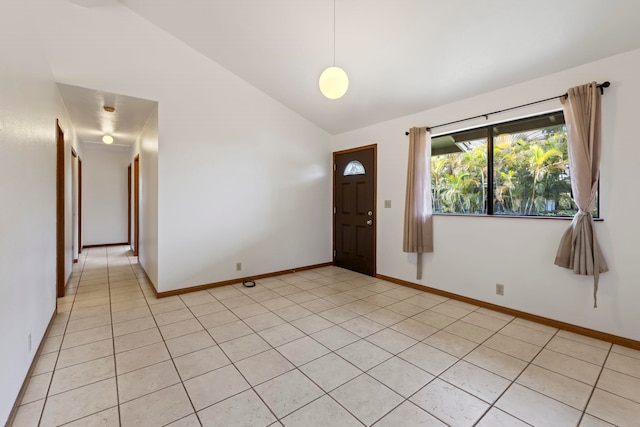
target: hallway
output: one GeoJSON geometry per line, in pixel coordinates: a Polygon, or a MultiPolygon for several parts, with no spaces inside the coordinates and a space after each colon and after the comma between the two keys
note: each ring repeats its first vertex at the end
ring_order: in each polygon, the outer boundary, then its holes
{"type": "Polygon", "coordinates": [[[58,301],[58,310],[13,426],[279,426],[399,426],[440,425],[521,426],[525,425],[582,426],[634,425],[640,417],[640,352],[332,267],[299,272],[257,281],[255,288],[232,285],[158,300],[128,246],[85,249],[76,265],[66,296],[58,301]]]}

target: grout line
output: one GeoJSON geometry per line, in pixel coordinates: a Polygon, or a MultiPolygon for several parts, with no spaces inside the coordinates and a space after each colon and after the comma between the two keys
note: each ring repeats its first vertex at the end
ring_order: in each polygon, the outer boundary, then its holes
{"type": "Polygon", "coordinates": [[[606,363],[608,359],[611,354],[611,352],[613,345],[611,344],[608,352],[603,362],[595,382],[592,388],[579,420],[578,423],[579,426],[581,422],[585,415],[590,402],[596,389],[601,376],[605,368],[606,363]]]}

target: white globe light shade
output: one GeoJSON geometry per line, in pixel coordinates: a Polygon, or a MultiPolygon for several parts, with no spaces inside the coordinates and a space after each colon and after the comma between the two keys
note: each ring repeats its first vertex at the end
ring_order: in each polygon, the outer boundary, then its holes
{"type": "Polygon", "coordinates": [[[108,144],[112,144],[114,140],[112,136],[108,135],[104,135],[102,138],[103,143],[108,144]]]}
{"type": "Polygon", "coordinates": [[[349,83],[348,77],[345,71],[338,67],[333,66],[325,69],[320,76],[319,81],[319,87],[322,94],[329,99],[337,99],[342,97],[347,91],[349,83]]]}

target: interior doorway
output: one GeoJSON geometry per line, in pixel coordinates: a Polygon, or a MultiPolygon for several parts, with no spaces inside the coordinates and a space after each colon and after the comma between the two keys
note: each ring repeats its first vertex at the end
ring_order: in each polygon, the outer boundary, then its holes
{"type": "Polygon", "coordinates": [[[334,265],[369,275],[374,277],[376,270],[376,167],[377,144],[333,153],[334,167],[334,265]]]}
{"type": "Polygon", "coordinates": [[[65,293],[65,215],[64,203],[65,199],[64,182],[64,133],[59,121],[56,121],[56,289],[57,297],[63,297],[65,293]]]}

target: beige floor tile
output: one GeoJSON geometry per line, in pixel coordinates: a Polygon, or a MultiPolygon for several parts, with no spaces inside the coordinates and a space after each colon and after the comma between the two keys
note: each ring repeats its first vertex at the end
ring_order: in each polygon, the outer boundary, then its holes
{"type": "Polygon", "coordinates": [[[387,427],[410,426],[441,427],[445,427],[446,425],[428,413],[409,401],[405,401],[375,424],[375,427],[387,427]]]}
{"type": "Polygon", "coordinates": [[[172,357],[176,357],[199,350],[215,345],[214,341],[206,331],[201,331],[171,339],[166,341],[166,344],[172,357]]]}
{"type": "Polygon", "coordinates": [[[191,312],[197,317],[199,317],[218,312],[228,310],[223,304],[218,301],[214,299],[214,301],[207,303],[195,306],[190,307],[191,312]]]}
{"type": "Polygon", "coordinates": [[[270,310],[274,311],[290,306],[298,304],[284,297],[279,296],[275,298],[264,301],[261,301],[261,304],[270,310]]]}
{"type": "MultiPolygon", "coordinates": [[[[333,323],[318,315],[315,314],[292,321],[291,323],[293,326],[307,334],[312,334],[321,330],[326,329],[333,326],[333,323]]],[[[354,321],[345,322],[345,324],[354,321]]]]}
{"type": "Polygon", "coordinates": [[[612,352],[634,358],[639,359],[640,359],[640,350],[637,350],[615,344],[614,344],[611,349],[612,352]]]}
{"type": "Polygon", "coordinates": [[[341,307],[331,309],[318,313],[318,314],[324,318],[336,324],[342,323],[352,319],[358,317],[358,314],[345,309],[341,307]]]}
{"type": "Polygon", "coordinates": [[[573,340],[559,336],[554,336],[546,346],[547,349],[573,357],[580,359],[587,362],[602,366],[604,363],[609,351],[573,340]]]}
{"type": "Polygon", "coordinates": [[[347,382],[361,374],[362,371],[335,354],[330,353],[300,367],[301,371],[310,378],[324,390],[328,392],[347,382]]]}
{"type": "Polygon", "coordinates": [[[113,333],[116,338],[120,336],[155,328],[157,327],[154,318],[151,316],[146,316],[144,317],[128,321],[113,324],[113,333]]]}
{"type": "Polygon", "coordinates": [[[366,340],[393,354],[397,354],[416,344],[418,341],[412,338],[391,329],[385,329],[367,337],[366,340]]]}
{"type": "Polygon", "coordinates": [[[155,320],[158,326],[168,325],[174,323],[195,318],[191,312],[188,308],[183,308],[177,310],[155,314],[154,315],[155,320]]]}
{"type": "Polygon", "coordinates": [[[217,301],[209,292],[205,291],[201,291],[197,292],[193,292],[185,294],[180,295],[180,298],[187,306],[192,307],[199,305],[215,302],[217,301]]]}
{"type": "Polygon", "coordinates": [[[459,358],[463,357],[477,347],[478,344],[457,335],[452,334],[443,330],[441,330],[423,340],[424,343],[439,349],[459,358]]]}
{"type": "Polygon", "coordinates": [[[304,333],[299,330],[288,323],[287,323],[270,328],[260,331],[259,334],[262,338],[268,342],[271,346],[276,347],[303,337],[304,333]]]}
{"type": "Polygon", "coordinates": [[[526,367],[527,363],[521,360],[499,352],[484,346],[480,346],[464,357],[464,360],[510,380],[514,380],[526,367]]]}
{"type": "Polygon", "coordinates": [[[118,376],[118,383],[119,399],[121,403],[135,399],[144,395],[149,394],[180,382],[180,379],[171,361],[169,360],[163,362],[123,374],[118,376]]]}
{"type": "Polygon", "coordinates": [[[363,425],[352,415],[328,396],[323,396],[289,415],[283,419],[284,425],[292,427],[321,427],[330,426],[353,427],[359,427],[363,425]]]}
{"type": "Polygon", "coordinates": [[[311,337],[313,338],[328,348],[334,351],[338,349],[354,342],[360,339],[358,336],[339,326],[335,326],[312,334],[311,337]]]}
{"type": "Polygon", "coordinates": [[[230,360],[234,363],[238,361],[262,352],[271,348],[268,343],[256,334],[251,334],[246,336],[222,343],[220,347],[225,353],[230,360]]]}
{"type": "Polygon", "coordinates": [[[112,313],[112,321],[114,326],[119,323],[150,316],[151,314],[149,307],[145,306],[140,306],[142,307],[137,307],[115,312],[112,313]]]}
{"type": "Polygon", "coordinates": [[[275,314],[287,321],[290,322],[297,319],[311,315],[313,312],[301,306],[294,303],[294,305],[290,305],[285,307],[274,310],[275,314]]]}
{"type": "Polygon", "coordinates": [[[340,324],[340,328],[341,327],[354,334],[361,338],[363,338],[380,331],[385,328],[384,326],[375,322],[374,321],[363,316],[360,316],[340,324]]]}
{"type": "Polygon", "coordinates": [[[594,385],[601,371],[600,367],[578,359],[559,353],[554,352],[543,348],[541,353],[531,362],[536,365],[585,383],[590,385],[594,385]]]}
{"type": "Polygon", "coordinates": [[[475,311],[462,318],[461,320],[479,327],[496,332],[498,331],[509,323],[509,321],[484,314],[475,311]]]}
{"type": "Polygon", "coordinates": [[[158,300],[157,304],[153,304],[153,300],[149,299],[148,300],[152,314],[155,316],[173,311],[182,310],[187,308],[180,298],[176,296],[175,299],[170,299],[166,298],[158,300]]]}
{"type": "Polygon", "coordinates": [[[399,300],[403,300],[422,293],[420,291],[404,287],[399,286],[387,291],[380,294],[399,300]]]}
{"type": "Polygon", "coordinates": [[[424,323],[418,321],[412,318],[409,318],[402,321],[391,326],[390,328],[401,333],[417,340],[423,340],[428,337],[437,332],[438,329],[424,323]]]}
{"type": "Polygon", "coordinates": [[[49,390],[49,396],[57,394],[89,384],[104,380],[115,376],[114,357],[111,355],[106,357],[75,365],[65,368],[55,370],[49,390]]]}
{"type": "Polygon", "coordinates": [[[170,359],[170,356],[163,341],[158,343],[123,352],[116,354],[116,366],[118,375],[120,375],[145,367],[159,363],[170,359]]]}
{"type": "Polygon", "coordinates": [[[183,381],[203,374],[230,364],[230,361],[218,346],[213,346],[184,355],[173,359],[177,369],[183,381]]]}
{"type": "Polygon", "coordinates": [[[231,286],[222,286],[224,287],[219,287],[207,290],[212,295],[217,299],[221,301],[231,298],[243,296],[241,292],[231,286]]]}
{"type": "Polygon", "coordinates": [[[267,313],[244,319],[244,322],[252,329],[257,332],[276,326],[283,324],[285,321],[273,313],[267,313]]]}
{"type": "Polygon", "coordinates": [[[166,340],[178,337],[184,335],[203,330],[203,328],[198,320],[194,318],[189,319],[178,322],[169,324],[168,325],[160,326],[160,331],[164,339],[166,340]]]}
{"type": "Polygon", "coordinates": [[[198,411],[246,390],[250,388],[249,385],[238,371],[233,365],[229,365],[185,381],[184,385],[194,406],[198,411]]]}
{"type": "Polygon", "coordinates": [[[40,425],[41,427],[55,426],[79,419],[92,414],[99,412],[117,405],[116,382],[114,377],[106,380],[91,384],[62,393],[48,398],[45,405],[40,425]]]}
{"type": "Polygon", "coordinates": [[[276,419],[266,406],[253,390],[247,390],[230,398],[201,410],[198,415],[202,423],[203,427],[232,426],[264,427],[272,424],[276,419]]]}
{"type": "Polygon", "coordinates": [[[633,401],[640,404],[640,378],[638,378],[624,374],[606,368],[602,371],[596,387],[633,401]]]}
{"type": "Polygon", "coordinates": [[[515,319],[515,317],[511,315],[506,314],[496,311],[481,307],[477,310],[476,311],[477,313],[482,314],[500,319],[509,322],[515,319]]]}
{"type": "Polygon", "coordinates": [[[621,354],[611,352],[605,364],[605,367],[625,374],[640,378],[640,359],[638,359],[621,354]]]}
{"type": "Polygon", "coordinates": [[[381,308],[366,314],[365,317],[369,318],[369,319],[374,321],[387,327],[394,325],[406,319],[407,317],[403,315],[387,309],[385,308],[381,308]]]}
{"type": "Polygon", "coordinates": [[[431,311],[456,319],[460,319],[471,313],[474,310],[453,304],[449,301],[442,303],[437,305],[430,308],[431,311]]]}
{"type": "Polygon", "coordinates": [[[262,384],[255,388],[256,391],[274,413],[277,417],[281,418],[307,404],[319,397],[323,394],[322,390],[314,384],[296,369],[262,384]]]}
{"type": "Polygon", "coordinates": [[[459,359],[444,352],[428,345],[419,343],[399,354],[398,356],[433,375],[439,375],[455,363],[459,359]]]}
{"type": "Polygon", "coordinates": [[[185,417],[193,412],[193,408],[185,391],[181,384],[178,384],[120,405],[121,427],[155,427],[167,424],[185,417]]]}
{"type": "Polygon", "coordinates": [[[88,344],[60,351],[59,357],[56,365],[56,369],[59,369],[101,358],[111,355],[113,355],[113,342],[110,338],[106,340],[98,341],[88,344]]]}
{"type": "Polygon", "coordinates": [[[456,319],[433,311],[429,309],[412,317],[413,319],[421,322],[431,326],[438,329],[441,329],[455,322],[456,319]]]}
{"type": "Polygon", "coordinates": [[[353,312],[360,315],[364,315],[373,311],[378,310],[380,306],[368,302],[364,300],[358,300],[351,303],[342,306],[343,308],[353,312]]]}
{"type": "Polygon", "coordinates": [[[264,289],[259,292],[253,293],[250,296],[254,301],[259,302],[266,301],[279,297],[279,294],[267,289],[264,289]]]}
{"type": "Polygon", "coordinates": [[[249,383],[253,386],[255,386],[295,368],[288,360],[275,350],[268,350],[266,351],[242,360],[235,364],[238,369],[249,383]]]}
{"type": "Polygon", "coordinates": [[[107,339],[112,337],[112,330],[110,325],[108,325],[76,332],[65,334],[62,344],[61,349],[67,349],[73,347],[75,347],[93,342],[107,339]]]}
{"type": "Polygon", "coordinates": [[[117,337],[114,340],[115,349],[116,353],[130,350],[148,345],[154,344],[162,341],[162,336],[157,328],[154,328],[117,337]]]}
{"type": "Polygon", "coordinates": [[[384,384],[402,396],[407,398],[431,381],[434,377],[426,372],[407,362],[397,357],[393,357],[375,367],[367,372],[368,374],[384,384]]]}
{"type": "Polygon", "coordinates": [[[13,422],[12,427],[29,427],[38,426],[44,405],[45,401],[46,400],[42,399],[37,401],[19,406],[15,417],[13,422]]]}
{"type": "MultiPolygon", "coordinates": [[[[359,299],[344,292],[339,293],[328,296],[322,298],[326,299],[325,300],[330,302],[339,306],[343,306],[344,305],[349,304],[358,300],[359,299]]],[[[293,299],[291,294],[287,298],[293,299]]],[[[304,302],[303,300],[299,302],[304,302]]],[[[295,301],[298,302],[300,301],[295,301]]]]}
{"type": "MultiPolygon", "coordinates": [[[[559,330],[557,333],[558,336],[569,339],[596,347],[606,350],[611,350],[612,344],[608,342],[593,338],[571,332],[564,330],[559,330]]],[[[540,326],[544,327],[546,326],[537,324],[539,328],[540,326]]]]}
{"type": "Polygon", "coordinates": [[[359,340],[336,351],[337,354],[360,369],[366,371],[392,357],[393,355],[379,347],[365,340],[359,340]]]}
{"type": "Polygon", "coordinates": [[[535,426],[573,426],[577,425],[581,415],[581,412],[573,408],[558,401],[517,384],[513,384],[498,401],[495,406],[507,413],[535,426]]]}
{"type": "Polygon", "coordinates": [[[379,307],[385,307],[394,303],[398,302],[398,299],[394,298],[381,294],[377,294],[363,299],[362,301],[375,305],[379,307]]]}
{"type": "Polygon", "coordinates": [[[413,316],[425,310],[425,308],[414,305],[410,303],[411,299],[408,300],[400,301],[385,307],[387,309],[395,312],[407,317],[413,316]]]}
{"type": "Polygon", "coordinates": [[[35,365],[34,370],[32,373],[33,376],[53,371],[58,357],[59,352],[52,352],[54,353],[49,353],[39,356],[35,365]]]}
{"type": "Polygon", "coordinates": [[[526,427],[530,425],[514,417],[495,407],[493,407],[488,411],[476,425],[476,427],[526,427]]]}
{"type": "Polygon", "coordinates": [[[120,425],[119,412],[117,406],[85,417],[65,425],[65,427],[119,427],[120,425]]]}
{"type": "Polygon", "coordinates": [[[510,323],[502,329],[500,331],[501,334],[506,335],[537,346],[544,346],[554,336],[550,333],[541,331],[514,323],[510,323]]]}
{"type": "Polygon", "coordinates": [[[460,320],[446,327],[444,330],[448,332],[479,344],[483,342],[487,339],[494,334],[494,332],[472,324],[460,320]]]}
{"type": "Polygon", "coordinates": [[[585,408],[593,388],[591,386],[565,376],[531,364],[520,376],[517,380],[517,383],[557,400],[582,411],[585,408]]]}
{"type": "Polygon", "coordinates": [[[278,347],[277,350],[296,366],[300,366],[329,353],[329,349],[328,349],[313,339],[307,336],[278,347]]]}
{"type": "Polygon", "coordinates": [[[473,425],[484,413],[489,408],[488,404],[456,387],[441,380],[435,379],[411,398],[412,402],[449,425],[454,426],[458,426],[473,425]]]}
{"type": "Polygon", "coordinates": [[[52,377],[53,373],[50,372],[42,374],[33,376],[29,379],[28,385],[20,403],[22,405],[34,402],[45,398],[47,394],[52,377]]]}
{"type": "Polygon", "coordinates": [[[201,424],[199,420],[197,415],[193,414],[190,415],[186,417],[185,417],[166,425],[166,427],[201,427],[201,424]]]}
{"type": "Polygon", "coordinates": [[[90,329],[111,324],[111,313],[89,317],[77,320],[69,321],[66,328],[66,333],[78,332],[83,330],[90,329]]]}
{"type": "Polygon", "coordinates": [[[232,309],[244,306],[251,305],[255,304],[255,301],[249,297],[245,295],[240,294],[240,295],[234,297],[228,298],[223,300],[223,304],[229,309],[232,309]]]}
{"type": "Polygon", "coordinates": [[[337,307],[337,305],[330,302],[321,298],[305,302],[299,305],[316,314],[337,307]]]}
{"type": "Polygon", "coordinates": [[[229,310],[225,309],[224,310],[209,314],[198,317],[198,319],[205,328],[208,329],[216,327],[233,322],[240,320],[237,316],[229,310]]]}
{"type": "Polygon", "coordinates": [[[249,318],[263,314],[269,313],[269,310],[257,302],[252,304],[230,309],[232,312],[241,319],[245,319],[249,318]]]}
{"type": "Polygon", "coordinates": [[[228,323],[207,330],[209,333],[218,344],[238,338],[244,336],[255,333],[254,331],[242,321],[240,320],[234,322],[228,323]]]}
{"type": "Polygon", "coordinates": [[[497,333],[484,342],[483,345],[490,348],[520,359],[529,363],[541,350],[543,348],[508,336],[497,333]]]}
{"type": "Polygon", "coordinates": [[[508,387],[511,383],[509,380],[467,362],[461,360],[439,376],[440,378],[461,389],[488,403],[493,404],[508,387]]]}
{"type": "Polygon", "coordinates": [[[332,397],[364,423],[370,425],[381,418],[393,408],[401,403],[403,399],[401,396],[366,374],[363,374],[338,388],[330,393],[332,397]]]}
{"type": "Polygon", "coordinates": [[[605,421],[591,415],[585,413],[580,423],[580,427],[611,427],[615,424],[611,424],[605,421]]]}

